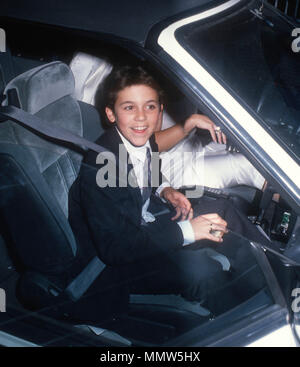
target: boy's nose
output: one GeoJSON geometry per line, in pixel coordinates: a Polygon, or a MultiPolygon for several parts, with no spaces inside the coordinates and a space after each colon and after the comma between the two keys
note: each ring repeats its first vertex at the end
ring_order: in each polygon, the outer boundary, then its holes
{"type": "Polygon", "coordinates": [[[136,113],[135,118],[137,121],[141,121],[145,120],[146,117],[145,112],[143,109],[138,109],[136,113]]]}

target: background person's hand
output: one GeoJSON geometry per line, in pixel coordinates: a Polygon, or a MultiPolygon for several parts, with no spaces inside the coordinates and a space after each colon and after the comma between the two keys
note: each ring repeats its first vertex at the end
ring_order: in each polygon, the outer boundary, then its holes
{"type": "Polygon", "coordinates": [[[227,227],[227,222],[223,219],[216,213],[211,213],[196,217],[190,220],[195,236],[195,240],[199,240],[206,239],[211,240],[217,242],[222,242],[223,240],[222,238],[224,234],[228,232],[227,227]],[[218,236],[212,234],[211,231],[220,231],[218,236]]]}
{"type": "Polygon", "coordinates": [[[193,210],[190,202],[183,194],[176,190],[171,187],[167,187],[162,191],[161,196],[162,197],[172,205],[176,211],[176,212],[175,216],[170,219],[175,220],[181,217],[181,221],[188,219],[189,220],[193,218],[193,210]]]}
{"type": "Polygon", "coordinates": [[[215,125],[212,120],[210,120],[207,116],[199,114],[193,114],[185,121],[184,126],[184,130],[187,135],[188,133],[195,127],[209,131],[213,141],[218,143],[221,144],[226,144],[227,140],[226,135],[222,133],[220,128],[215,125]]]}

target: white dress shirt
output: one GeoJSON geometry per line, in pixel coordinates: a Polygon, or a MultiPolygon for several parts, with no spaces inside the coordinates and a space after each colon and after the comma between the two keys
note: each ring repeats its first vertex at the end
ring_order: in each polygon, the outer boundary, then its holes
{"type": "MultiPolygon", "coordinates": [[[[152,153],[151,146],[148,140],[145,145],[137,147],[133,145],[122,135],[118,129],[117,130],[123,143],[129,155],[136,177],[138,185],[142,193],[144,174],[144,166],[146,158],[147,146],[150,150],[151,155],[152,153]]],[[[177,223],[181,229],[184,239],[183,245],[186,245],[195,241],[194,233],[191,224],[189,220],[185,220],[177,223]]],[[[150,203],[150,199],[147,199],[142,208],[142,217],[146,223],[155,221],[154,215],[148,211],[148,208],[150,203]]],[[[161,191],[166,187],[172,186],[166,181],[158,187],[156,191],[156,195],[160,197],[161,191]]]]}

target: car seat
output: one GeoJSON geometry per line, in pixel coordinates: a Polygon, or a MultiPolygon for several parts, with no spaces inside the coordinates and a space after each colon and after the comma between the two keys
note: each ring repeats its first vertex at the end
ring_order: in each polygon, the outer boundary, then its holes
{"type": "MultiPolygon", "coordinates": [[[[67,219],[68,213],[68,191],[79,171],[83,152],[80,148],[72,150],[65,146],[59,146],[38,136],[11,121],[1,122],[0,129],[0,169],[2,178],[0,183],[2,194],[0,198],[1,222],[1,233],[6,242],[10,244],[9,254],[15,259],[19,271],[24,275],[30,270],[33,283],[38,282],[38,275],[42,274],[47,275],[48,285],[39,277],[41,287],[47,287],[46,291],[56,295],[58,290],[49,285],[54,278],[53,273],[61,273],[76,257],[77,248],[76,241],[67,219]]],[[[53,62],[28,71],[12,80],[6,87],[4,92],[6,97],[4,104],[12,104],[40,117],[46,123],[50,123],[56,126],[63,126],[67,129],[90,140],[96,138],[101,134],[102,130],[97,111],[93,107],[85,103],[76,101],[72,96],[74,89],[74,78],[67,65],[60,62],[53,62]]]]}

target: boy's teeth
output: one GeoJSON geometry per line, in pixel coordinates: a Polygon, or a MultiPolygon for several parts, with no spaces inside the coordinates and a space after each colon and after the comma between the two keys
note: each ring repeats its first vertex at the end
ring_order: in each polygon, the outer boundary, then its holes
{"type": "Polygon", "coordinates": [[[133,129],[138,130],[143,130],[147,128],[145,127],[136,127],[133,129]]]}

